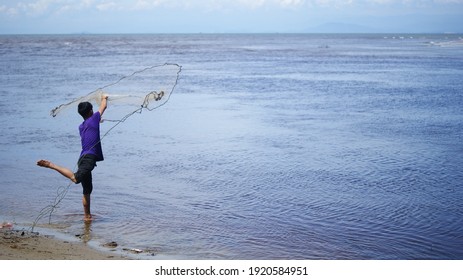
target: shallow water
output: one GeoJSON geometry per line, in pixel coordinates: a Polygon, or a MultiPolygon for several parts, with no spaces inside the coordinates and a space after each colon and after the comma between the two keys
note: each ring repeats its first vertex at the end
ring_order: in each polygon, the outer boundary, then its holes
{"type": "MultiPolygon", "coordinates": [[[[60,188],[68,186],[68,181],[53,172],[36,167],[36,159],[47,158],[70,168],[74,168],[81,148],[77,128],[82,119],[71,110],[56,118],[48,116],[51,109],[148,66],[171,62],[183,65],[180,82],[168,103],[159,109],[134,115],[111,131],[103,140],[105,159],[95,170],[92,203],[95,220],[88,227],[82,222],[81,187],[73,184],[48,223],[48,216],[41,219],[38,224],[100,244],[115,241],[123,248],[138,248],[151,253],[136,256],[143,258],[230,259],[463,259],[462,187],[463,77],[463,49],[459,35],[133,35],[56,35],[52,36],[0,36],[1,86],[0,116],[3,126],[0,150],[0,219],[16,222],[16,227],[29,227],[42,209],[53,202],[60,188]]],[[[103,134],[115,124],[102,123],[103,134]]],[[[108,112],[119,109],[109,104],[108,112]]]]}

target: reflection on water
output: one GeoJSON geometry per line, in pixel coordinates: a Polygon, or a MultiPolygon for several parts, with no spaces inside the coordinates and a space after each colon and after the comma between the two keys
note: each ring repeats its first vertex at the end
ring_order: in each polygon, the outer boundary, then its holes
{"type": "Polygon", "coordinates": [[[78,237],[85,243],[86,243],[92,239],[91,233],[91,229],[92,221],[84,221],[83,224],[83,232],[82,234],[78,236],[76,235],[78,237]]]}

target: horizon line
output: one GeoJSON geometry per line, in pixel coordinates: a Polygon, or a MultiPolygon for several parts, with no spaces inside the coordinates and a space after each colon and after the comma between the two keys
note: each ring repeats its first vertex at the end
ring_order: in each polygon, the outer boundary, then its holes
{"type": "Polygon", "coordinates": [[[96,32],[84,32],[54,33],[53,32],[47,33],[1,33],[0,31],[0,36],[11,35],[248,35],[257,35],[261,34],[264,35],[268,35],[289,34],[287,35],[296,34],[319,35],[363,35],[372,35],[379,34],[377,35],[393,34],[398,35],[402,34],[429,35],[463,35],[463,32],[354,32],[341,32],[343,31],[335,32],[138,32],[96,32]]]}

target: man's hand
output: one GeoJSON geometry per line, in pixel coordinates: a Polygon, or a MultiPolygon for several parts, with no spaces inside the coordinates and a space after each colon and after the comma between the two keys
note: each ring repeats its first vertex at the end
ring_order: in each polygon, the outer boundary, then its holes
{"type": "Polygon", "coordinates": [[[108,95],[106,94],[102,94],[101,97],[101,103],[98,111],[99,111],[101,116],[102,116],[107,107],[107,103],[108,95]]]}

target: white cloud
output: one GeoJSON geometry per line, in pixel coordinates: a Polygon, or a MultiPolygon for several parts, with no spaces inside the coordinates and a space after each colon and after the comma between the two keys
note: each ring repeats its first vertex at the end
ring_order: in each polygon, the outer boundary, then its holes
{"type": "Polygon", "coordinates": [[[138,0],[132,7],[133,9],[138,10],[151,9],[151,8],[160,6],[166,3],[168,1],[164,0],[138,0]]]}
{"type": "Polygon", "coordinates": [[[434,0],[435,3],[452,4],[463,4],[463,0],[434,0]]]}
{"type": "Polygon", "coordinates": [[[192,10],[208,12],[223,11],[229,11],[245,9],[256,11],[267,8],[290,9],[294,10],[305,7],[320,7],[326,9],[338,9],[346,7],[354,7],[360,10],[366,7],[381,9],[381,7],[405,7],[410,8],[415,7],[419,8],[428,7],[443,7],[463,4],[463,0],[189,0],[122,0],[118,1],[114,0],[22,0],[18,2],[12,1],[0,0],[0,14],[6,15],[33,16],[38,16],[46,14],[59,14],[72,13],[76,11],[92,10],[103,12],[108,12],[112,10],[143,11],[148,11],[162,8],[174,11],[179,9],[186,10],[192,10]]]}
{"type": "Polygon", "coordinates": [[[285,7],[291,7],[303,5],[305,2],[305,0],[277,0],[280,6],[285,7]]]}
{"type": "Polygon", "coordinates": [[[18,5],[19,9],[23,11],[28,14],[36,15],[40,15],[46,13],[48,10],[50,5],[55,4],[53,3],[58,2],[60,1],[52,0],[39,0],[33,2],[27,3],[19,2],[18,5]]]}
{"type": "Polygon", "coordinates": [[[92,6],[95,1],[93,0],[81,0],[83,1],[78,1],[77,6],[80,8],[88,8],[92,6]]]}
{"type": "Polygon", "coordinates": [[[246,7],[248,7],[254,9],[261,7],[266,4],[266,0],[239,0],[238,2],[242,5],[246,7]]]}
{"type": "Polygon", "coordinates": [[[371,2],[379,4],[390,4],[398,1],[396,0],[371,0],[371,2]]]}
{"type": "Polygon", "coordinates": [[[158,7],[181,9],[193,9],[207,11],[230,10],[246,8],[254,10],[273,5],[282,8],[298,6],[305,4],[306,0],[195,0],[191,1],[181,0],[139,0],[131,4],[131,9],[139,10],[147,9],[160,8],[158,7]]]}
{"type": "Polygon", "coordinates": [[[357,4],[386,4],[391,4],[414,5],[420,6],[421,5],[443,4],[463,4],[463,0],[351,0],[357,4]]]}
{"type": "Polygon", "coordinates": [[[93,9],[101,11],[106,11],[112,9],[120,8],[119,3],[117,2],[105,0],[36,0],[34,1],[22,1],[18,3],[12,3],[8,1],[0,1],[8,3],[1,5],[0,13],[17,14],[28,16],[38,16],[46,14],[62,14],[68,12],[73,12],[88,9],[93,9]]]}
{"type": "Polygon", "coordinates": [[[102,2],[101,4],[97,4],[96,7],[97,10],[102,11],[106,11],[114,9],[117,9],[118,5],[114,2],[102,2]]]}
{"type": "Polygon", "coordinates": [[[18,13],[17,9],[9,7],[5,5],[1,5],[0,8],[0,15],[3,14],[7,15],[8,16],[14,16],[18,14],[18,13]]]}
{"type": "Polygon", "coordinates": [[[307,1],[306,1],[309,6],[313,7],[332,8],[338,9],[342,7],[349,6],[355,4],[355,1],[353,0],[309,0],[307,1]]]}

